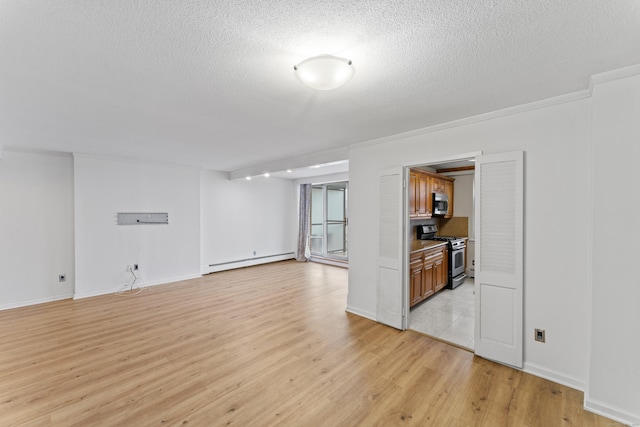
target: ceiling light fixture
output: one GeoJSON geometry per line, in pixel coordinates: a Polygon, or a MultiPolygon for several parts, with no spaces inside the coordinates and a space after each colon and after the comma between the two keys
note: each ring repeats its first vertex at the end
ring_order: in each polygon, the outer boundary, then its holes
{"type": "Polygon", "coordinates": [[[270,174],[267,172],[268,173],[264,173],[264,177],[268,178],[269,176],[270,178],[270,174]]]}
{"type": "Polygon", "coordinates": [[[339,87],[346,83],[354,74],[354,69],[350,60],[329,55],[319,55],[321,56],[312,57],[305,60],[294,66],[296,77],[302,82],[313,89],[320,90],[331,90],[339,87]]]}

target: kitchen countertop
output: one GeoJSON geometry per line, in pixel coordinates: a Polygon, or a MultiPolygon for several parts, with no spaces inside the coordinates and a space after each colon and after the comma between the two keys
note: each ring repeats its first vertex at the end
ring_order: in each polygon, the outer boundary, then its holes
{"type": "Polygon", "coordinates": [[[412,253],[427,249],[445,245],[448,243],[445,241],[421,240],[416,240],[411,241],[411,247],[410,252],[412,253]]]}

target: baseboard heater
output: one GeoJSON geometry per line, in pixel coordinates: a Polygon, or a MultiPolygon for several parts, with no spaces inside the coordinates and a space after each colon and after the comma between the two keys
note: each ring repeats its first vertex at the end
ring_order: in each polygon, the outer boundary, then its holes
{"type": "Polygon", "coordinates": [[[208,265],[209,269],[209,273],[231,269],[267,263],[295,258],[295,252],[289,252],[287,253],[275,254],[263,256],[255,256],[250,258],[211,264],[208,265]]]}

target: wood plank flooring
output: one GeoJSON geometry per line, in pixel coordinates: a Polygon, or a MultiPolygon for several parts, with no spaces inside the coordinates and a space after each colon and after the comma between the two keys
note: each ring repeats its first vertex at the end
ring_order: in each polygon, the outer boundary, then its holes
{"type": "Polygon", "coordinates": [[[478,358],[471,353],[409,331],[401,332],[345,312],[348,270],[326,265],[289,261],[211,274],[198,279],[149,288],[134,296],[109,295],[76,301],[66,300],[0,312],[0,425],[5,426],[315,426],[611,426],[617,424],[583,410],[581,392],[478,358]]]}

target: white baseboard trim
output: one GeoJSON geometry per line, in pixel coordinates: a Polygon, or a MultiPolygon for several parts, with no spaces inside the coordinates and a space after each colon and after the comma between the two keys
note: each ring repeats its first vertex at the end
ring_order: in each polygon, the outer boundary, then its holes
{"type": "Polygon", "coordinates": [[[627,425],[640,427],[640,416],[634,415],[621,409],[587,397],[587,383],[576,378],[564,375],[552,370],[546,369],[534,364],[529,363],[525,363],[523,371],[531,374],[557,383],[581,391],[585,392],[584,408],[589,411],[627,425]]]}
{"type": "MultiPolygon", "coordinates": [[[[169,284],[185,280],[189,280],[199,278],[202,276],[199,273],[194,275],[188,275],[169,278],[152,281],[143,281],[135,285],[141,287],[149,287],[161,285],[169,284]]],[[[120,289],[124,287],[124,285],[117,288],[113,288],[97,290],[89,292],[77,292],[73,295],[73,299],[75,300],[98,296],[105,295],[117,292],[120,289]]]]}
{"type": "Polygon", "coordinates": [[[376,314],[350,306],[347,306],[347,307],[345,311],[349,313],[357,315],[377,322],[376,318],[376,314]]]}
{"type": "Polygon", "coordinates": [[[523,371],[531,374],[554,382],[583,392],[586,390],[586,383],[579,379],[562,374],[556,371],[550,370],[537,365],[525,362],[524,364],[523,371]]]}
{"type": "Polygon", "coordinates": [[[624,410],[588,397],[586,392],[585,394],[584,408],[588,411],[606,417],[623,424],[636,427],[640,426],[640,415],[635,415],[624,410]]]}
{"type": "Polygon", "coordinates": [[[222,271],[257,265],[280,261],[292,259],[295,259],[295,254],[291,252],[282,254],[270,255],[240,260],[229,261],[227,262],[214,263],[207,265],[202,265],[201,268],[202,274],[207,274],[222,271]]]}
{"type": "Polygon", "coordinates": [[[77,292],[73,295],[73,299],[76,300],[87,298],[104,295],[113,293],[117,291],[117,289],[113,289],[109,288],[111,289],[105,289],[97,290],[89,292],[77,292]]]}
{"type": "Polygon", "coordinates": [[[195,274],[191,275],[180,276],[172,278],[157,280],[158,281],[148,282],[142,283],[142,286],[147,287],[160,285],[171,284],[177,282],[188,280],[197,279],[203,276],[200,274],[195,274]]]}
{"type": "Polygon", "coordinates": [[[48,297],[16,302],[7,304],[0,305],[0,311],[16,308],[35,305],[66,299],[71,299],[74,295],[70,293],[70,294],[59,295],[48,297]]]}

